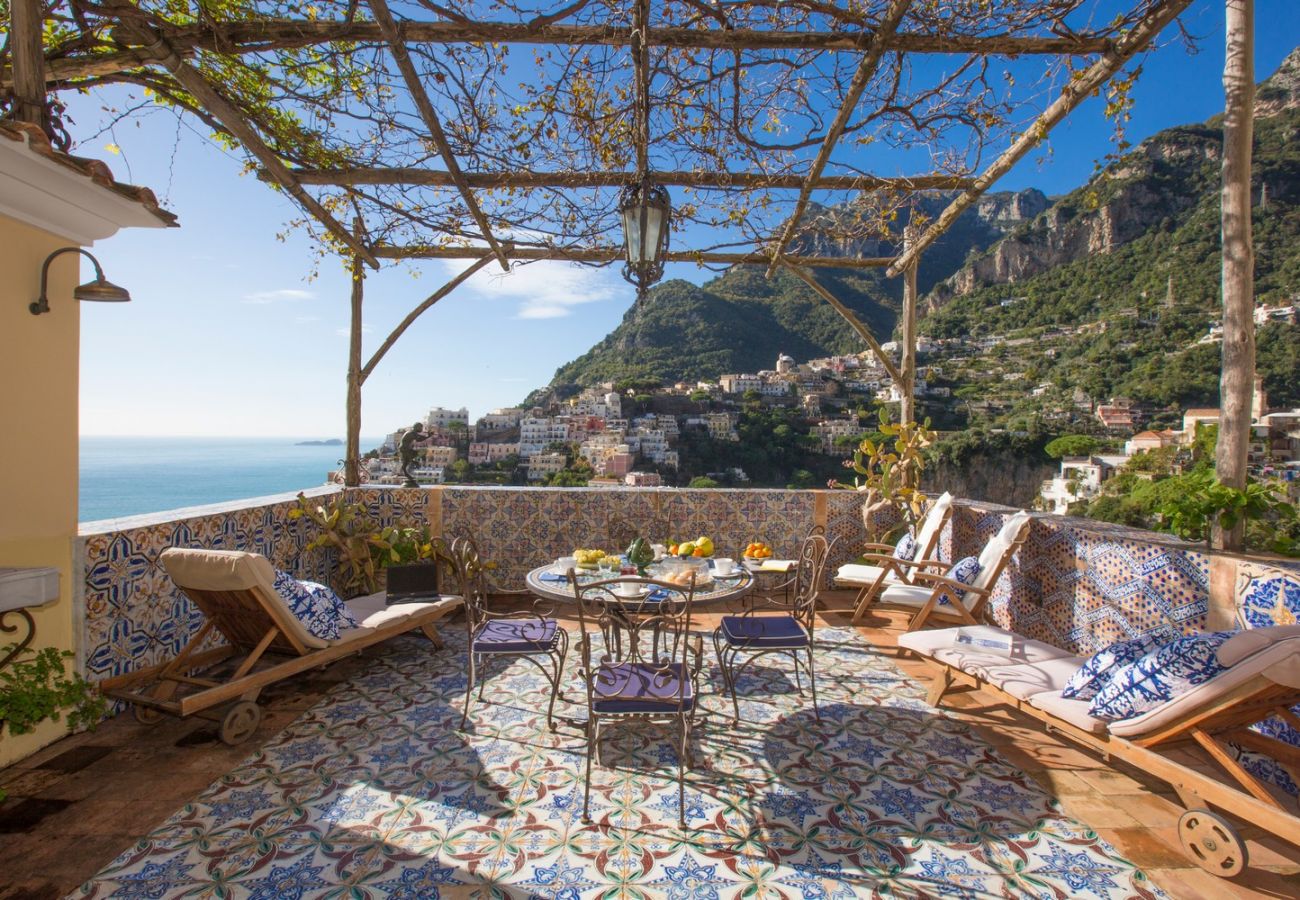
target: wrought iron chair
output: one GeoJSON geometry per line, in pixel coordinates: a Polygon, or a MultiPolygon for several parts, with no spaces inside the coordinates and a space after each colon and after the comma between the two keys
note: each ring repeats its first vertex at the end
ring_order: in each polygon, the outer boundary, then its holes
{"type": "Polygon", "coordinates": [[[637,721],[674,724],[679,730],[678,756],[679,824],[685,829],[684,771],[690,763],[690,739],[698,697],[698,676],[702,661],[702,638],[689,632],[694,583],[685,586],[647,579],[624,577],[578,585],[571,570],[570,581],[574,584],[582,633],[579,644],[588,706],[586,777],[582,820],[588,823],[592,760],[599,749],[602,727],[608,723],[637,721]],[[615,593],[619,584],[633,584],[640,588],[638,595],[626,598],[615,593]],[[598,656],[593,644],[593,635],[599,633],[602,643],[598,656]]]}
{"type": "Polygon", "coordinates": [[[820,719],[816,690],[813,648],[816,606],[823,583],[823,572],[830,548],[824,534],[813,532],[805,539],[801,547],[793,579],[793,596],[789,601],[773,596],[757,601],[738,614],[725,616],[713,633],[713,640],[725,688],[732,697],[735,720],[739,721],[737,684],[746,667],[762,656],[773,654],[789,655],[794,661],[796,685],[801,695],[800,667],[806,666],[815,714],[820,719]]]}
{"type": "Polygon", "coordinates": [[[474,540],[469,537],[458,537],[451,544],[451,554],[464,596],[468,636],[467,650],[469,666],[464,711],[460,728],[464,728],[468,719],[474,688],[478,684],[478,699],[482,702],[486,682],[482,675],[490,660],[521,658],[537,666],[552,688],[546,715],[549,727],[555,731],[553,713],[556,697],[560,696],[564,664],[570,638],[565,630],[551,614],[552,610],[542,606],[540,600],[534,600],[531,609],[503,612],[489,610],[486,605],[488,595],[484,564],[474,540]],[[550,662],[544,665],[543,656],[550,662]]]}

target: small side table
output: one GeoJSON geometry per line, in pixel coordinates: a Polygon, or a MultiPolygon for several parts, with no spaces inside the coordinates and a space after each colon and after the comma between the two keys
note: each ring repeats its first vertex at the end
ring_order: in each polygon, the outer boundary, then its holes
{"type": "Polygon", "coordinates": [[[25,632],[16,645],[0,657],[0,670],[8,665],[30,646],[35,637],[35,623],[29,609],[47,606],[57,601],[59,594],[59,571],[51,567],[36,568],[0,568],[0,641],[6,636],[16,634],[25,626],[25,632]],[[6,620],[11,614],[16,615],[21,622],[11,624],[6,620]]]}

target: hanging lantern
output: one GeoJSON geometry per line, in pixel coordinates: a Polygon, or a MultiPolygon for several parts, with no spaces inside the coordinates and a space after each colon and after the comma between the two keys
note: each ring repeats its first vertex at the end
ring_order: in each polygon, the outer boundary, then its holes
{"type": "Polygon", "coordinates": [[[647,288],[662,278],[669,242],[671,204],[667,189],[646,179],[626,186],[620,196],[619,209],[624,228],[627,257],[622,276],[637,287],[637,300],[643,299],[647,288]]]}

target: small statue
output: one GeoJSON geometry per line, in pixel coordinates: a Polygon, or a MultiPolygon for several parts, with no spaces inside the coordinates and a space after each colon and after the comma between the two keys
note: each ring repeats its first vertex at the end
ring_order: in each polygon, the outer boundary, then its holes
{"type": "Polygon", "coordinates": [[[416,460],[416,453],[415,444],[422,440],[424,436],[422,423],[417,421],[412,428],[404,433],[400,441],[399,453],[401,473],[406,476],[402,486],[408,488],[416,488],[420,485],[415,479],[411,469],[416,460]]]}

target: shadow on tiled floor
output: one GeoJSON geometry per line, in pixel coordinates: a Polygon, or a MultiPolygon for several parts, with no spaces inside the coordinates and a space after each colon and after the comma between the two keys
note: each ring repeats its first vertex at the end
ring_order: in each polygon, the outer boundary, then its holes
{"type": "MultiPolygon", "coordinates": [[[[72,736],[1,772],[0,785],[11,795],[0,808],[0,900],[59,897],[72,890],[266,742],[332,687],[367,666],[364,654],[266,690],[263,695],[265,715],[254,738],[236,749],[218,742],[214,724],[200,719],[163,721],[153,726],[140,726],[128,715],[120,716],[91,733],[72,736]]],[[[1190,866],[1179,847],[1174,825],[1182,809],[1165,785],[1124,767],[1113,767],[1042,732],[1036,721],[1002,707],[980,692],[953,694],[948,708],[977,729],[999,752],[1059,798],[1067,813],[1090,826],[1174,897],[1300,897],[1300,849],[1249,829],[1252,868],[1239,879],[1228,883],[1190,866]]],[[[901,621],[881,616],[862,629],[864,636],[891,655],[901,621]]],[[[846,595],[832,595],[827,624],[847,625],[846,595]]],[[[923,664],[901,658],[897,665],[919,680],[929,674],[923,664]]]]}

